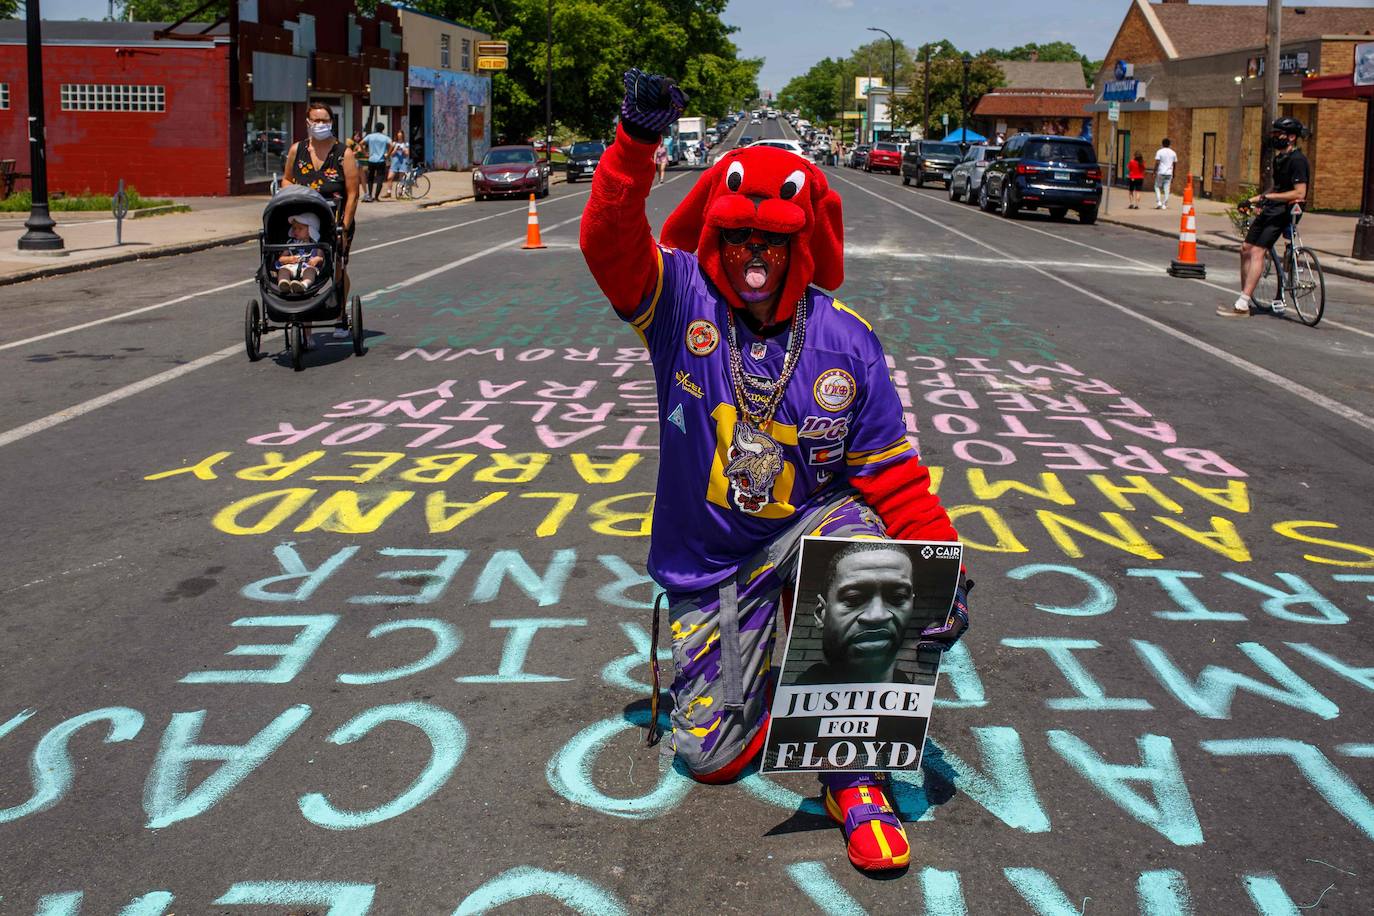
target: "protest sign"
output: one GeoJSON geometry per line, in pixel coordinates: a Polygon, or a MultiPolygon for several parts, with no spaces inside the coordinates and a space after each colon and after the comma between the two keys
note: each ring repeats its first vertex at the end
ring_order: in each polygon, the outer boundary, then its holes
{"type": "Polygon", "coordinates": [[[917,770],[935,693],[940,651],[931,646],[918,647],[923,629],[948,620],[961,567],[962,547],[958,542],[884,541],[807,537],[803,542],[798,565],[795,606],[765,742],[763,772],[917,770]]]}

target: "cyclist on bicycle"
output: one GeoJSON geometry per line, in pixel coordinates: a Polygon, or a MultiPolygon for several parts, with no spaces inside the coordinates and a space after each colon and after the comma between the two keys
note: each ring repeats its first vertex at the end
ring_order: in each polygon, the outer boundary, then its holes
{"type": "MultiPolygon", "coordinates": [[[[1261,205],[1259,212],[1253,219],[1241,249],[1241,294],[1230,307],[1222,305],[1217,308],[1217,314],[1226,317],[1248,317],[1253,309],[1252,296],[1263,274],[1265,259],[1269,250],[1289,226],[1291,205],[1304,201],[1310,179],[1310,165],[1306,155],[1295,145],[1306,130],[1297,119],[1285,116],[1275,120],[1271,127],[1270,141],[1275,152],[1272,190],[1250,197],[1248,203],[1251,207],[1261,205]]],[[[1272,303],[1271,310],[1277,313],[1283,310],[1282,300],[1272,303]]]]}

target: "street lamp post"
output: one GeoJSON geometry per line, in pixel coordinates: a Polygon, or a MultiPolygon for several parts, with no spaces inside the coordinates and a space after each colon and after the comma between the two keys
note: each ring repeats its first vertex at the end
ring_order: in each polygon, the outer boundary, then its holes
{"type": "Polygon", "coordinates": [[[25,223],[27,231],[17,242],[18,250],[65,254],[63,240],[54,230],[55,224],[49,213],[46,165],[44,100],[40,6],[39,0],[27,0],[26,7],[27,30],[28,116],[31,168],[31,212],[25,223]]]}
{"type": "Polygon", "coordinates": [[[969,53],[965,52],[962,57],[962,65],[963,69],[961,95],[961,116],[960,125],[961,143],[967,144],[968,140],[967,122],[968,114],[968,76],[972,59],[969,53]]]}
{"type": "Polygon", "coordinates": [[[889,40],[891,48],[891,62],[889,92],[888,96],[889,116],[889,129],[893,127],[891,113],[893,101],[895,99],[896,77],[896,48],[895,39],[887,30],[875,27],[868,27],[867,30],[883,33],[889,40]]]}

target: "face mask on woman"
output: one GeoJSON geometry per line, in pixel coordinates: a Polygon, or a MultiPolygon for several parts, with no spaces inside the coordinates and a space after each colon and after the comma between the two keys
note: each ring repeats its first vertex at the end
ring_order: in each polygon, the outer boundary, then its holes
{"type": "Polygon", "coordinates": [[[310,122],[309,127],[310,134],[313,139],[322,140],[329,139],[332,135],[332,125],[328,122],[310,122]]]}

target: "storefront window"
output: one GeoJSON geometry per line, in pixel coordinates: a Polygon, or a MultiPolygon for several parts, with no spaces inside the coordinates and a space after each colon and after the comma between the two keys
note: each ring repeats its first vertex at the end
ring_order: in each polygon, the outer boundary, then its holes
{"type": "Polygon", "coordinates": [[[246,116],[243,155],[244,164],[243,181],[249,183],[270,180],[273,175],[281,175],[284,170],[285,155],[291,143],[291,128],[292,104],[283,102],[259,102],[246,116]]]}

